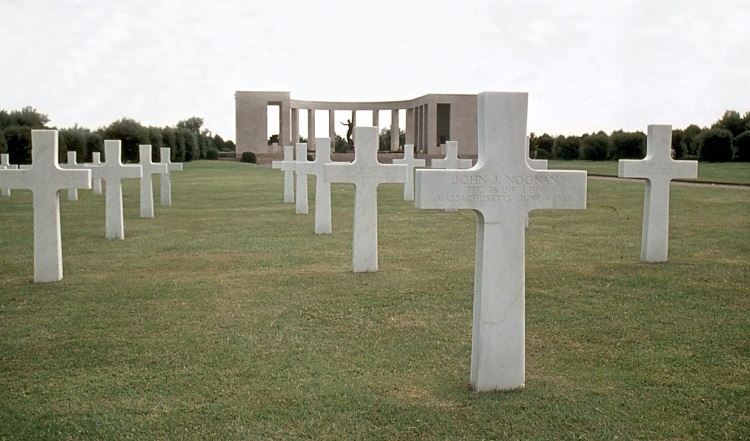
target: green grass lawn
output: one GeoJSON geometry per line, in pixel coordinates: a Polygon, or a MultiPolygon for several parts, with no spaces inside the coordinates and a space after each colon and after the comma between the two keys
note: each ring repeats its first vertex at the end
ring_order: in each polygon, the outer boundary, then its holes
{"type": "Polygon", "coordinates": [[[526,390],[501,393],[475,393],[469,387],[472,295],[476,217],[471,211],[419,210],[403,199],[400,185],[381,185],[379,196],[379,273],[351,273],[353,186],[333,185],[333,235],[314,236],[313,181],[310,177],[311,214],[295,215],[293,204],[282,204],[282,172],[237,162],[186,163],[184,171],[173,174],[173,208],[156,207],[155,219],[139,219],[137,182],[125,181],[125,241],[104,239],[104,197],[81,190],[78,203],[61,196],[65,279],[57,284],[33,284],[31,194],[23,190],[0,200],[0,439],[62,440],[153,439],[390,439],[522,439],[526,440],[593,439],[748,439],[750,426],[750,190],[672,186],[669,264],[642,264],[639,260],[644,185],[639,182],[588,181],[588,209],[532,212],[526,238],[527,356],[526,390]]]}
{"type": "MultiPolygon", "coordinates": [[[[698,167],[698,181],[702,181],[722,183],[729,183],[750,184],[750,163],[743,163],[739,162],[729,163],[717,163],[699,162],[698,167]]],[[[579,160],[571,161],[549,160],[549,169],[562,169],[585,170],[589,173],[594,174],[613,176],[617,176],[618,172],[618,161],[589,161],[579,160]]]]}

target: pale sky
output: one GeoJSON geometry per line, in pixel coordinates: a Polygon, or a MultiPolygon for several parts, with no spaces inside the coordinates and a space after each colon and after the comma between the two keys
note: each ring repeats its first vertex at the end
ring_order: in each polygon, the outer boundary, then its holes
{"type": "MultiPolygon", "coordinates": [[[[0,109],[13,110],[29,105],[50,116],[50,124],[62,128],[77,124],[94,130],[125,116],[146,125],[165,126],[193,116],[203,117],[207,128],[227,139],[235,139],[234,94],[237,90],[291,91],[293,99],[328,101],[388,101],[414,98],[429,93],[477,93],[483,91],[524,91],[529,93],[529,131],[568,135],[620,129],[645,131],[648,124],[668,124],[681,129],[692,123],[707,127],[728,109],[750,112],[750,1],[746,0],[299,0],[142,1],[126,0],[0,0],[0,109]]],[[[337,131],[343,134],[346,128],[337,124],[337,131]]],[[[381,116],[381,126],[391,121],[381,116]]]]}

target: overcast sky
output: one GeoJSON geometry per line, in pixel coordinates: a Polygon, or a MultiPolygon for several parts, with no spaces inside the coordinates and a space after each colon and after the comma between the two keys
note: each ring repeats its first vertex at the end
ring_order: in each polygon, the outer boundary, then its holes
{"type": "Polygon", "coordinates": [[[645,130],[648,124],[670,124],[679,129],[691,124],[710,125],[728,109],[750,112],[750,0],[741,0],[273,0],[165,1],[99,0],[0,0],[0,109],[13,110],[30,105],[51,118],[50,124],[62,128],[77,125],[94,129],[126,116],[147,125],[172,125],[191,116],[203,117],[207,128],[225,138],[235,139],[234,94],[237,90],[290,90],[294,99],[330,101],[387,101],[413,98],[428,93],[477,93],[483,91],[529,91],[529,130],[539,133],[576,134],[601,130],[645,130]]]}

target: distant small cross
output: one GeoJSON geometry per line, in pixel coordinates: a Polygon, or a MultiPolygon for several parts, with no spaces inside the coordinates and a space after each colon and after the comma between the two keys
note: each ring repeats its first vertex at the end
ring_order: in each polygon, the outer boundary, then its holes
{"type": "Polygon", "coordinates": [[[526,93],[485,92],[478,95],[478,162],[473,168],[466,170],[444,170],[424,169],[416,171],[416,207],[421,208],[473,209],[477,214],[471,377],[471,384],[478,391],[517,389],[525,386],[525,223],[529,210],[550,208],[586,208],[586,172],[533,170],[528,164],[525,144],[528,97],[526,93]]]}
{"type": "Polygon", "coordinates": [[[404,201],[414,201],[414,181],[413,177],[415,168],[425,166],[425,159],[416,159],[414,156],[414,145],[410,144],[406,144],[404,147],[404,159],[393,159],[393,164],[407,165],[407,171],[406,180],[404,184],[404,201]]]}
{"type": "MultiPolygon", "coordinates": [[[[67,151],[67,164],[59,164],[60,168],[69,170],[73,170],[88,169],[84,164],[78,164],[77,159],[77,151],[67,151]]],[[[69,188],[68,191],[68,201],[78,201],[78,188],[69,188]]]]}
{"type": "Polygon", "coordinates": [[[183,171],[183,163],[175,163],[171,161],[171,149],[167,147],[162,147],[160,150],[160,159],[159,164],[165,164],[167,167],[167,174],[160,174],[160,202],[161,206],[168,207],[172,205],[171,192],[171,172],[176,171],[183,171]]]}
{"type": "Polygon", "coordinates": [[[646,179],[642,235],[641,262],[666,262],[668,258],[668,246],[670,181],[679,178],[697,178],[698,161],[676,161],[671,158],[671,139],[672,133],[670,125],[649,125],[648,129],[646,158],[642,160],[619,160],[618,177],[641,178],[646,179]]]}
{"type": "Polygon", "coordinates": [[[297,143],[296,146],[295,171],[296,177],[296,192],[295,196],[296,202],[296,214],[308,214],[308,192],[307,177],[306,173],[300,173],[300,165],[308,164],[310,163],[307,159],[307,143],[297,143]]]}
{"type": "MultiPolygon", "coordinates": [[[[3,169],[14,170],[18,169],[18,165],[10,164],[9,159],[9,154],[5,153],[0,154],[0,165],[3,169]]],[[[4,188],[0,190],[0,195],[8,197],[11,196],[11,189],[4,188]]]]}
{"type": "Polygon", "coordinates": [[[142,168],[142,173],[140,189],[140,218],[154,218],[153,187],[152,175],[157,174],[164,175],[168,174],[167,165],[159,163],[152,162],[152,145],[139,145],[140,160],[139,164],[142,168]]]}
{"type": "MultiPolygon", "coordinates": [[[[102,194],[102,182],[101,178],[94,178],[92,172],[92,189],[94,194],[102,194]]],[[[102,165],[101,158],[101,152],[92,152],[92,163],[85,165],[88,167],[96,167],[102,165]]]]}
{"type": "Polygon", "coordinates": [[[294,174],[295,170],[294,151],[293,146],[284,146],[284,155],[282,161],[272,161],[272,169],[281,169],[284,173],[284,203],[294,203],[294,174]]]}
{"type": "Polygon", "coordinates": [[[337,182],[352,183],[355,187],[355,204],[353,242],[353,272],[374,272],[378,270],[377,216],[377,186],[382,183],[404,183],[406,179],[406,172],[407,166],[394,164],[382,164],[377,161],[378,138],[378,127],[354,127],[355,158],[352,163],[330,163],[325,165],[325,180],[330,183],[337,182]]]}
{"type": "Polygon", "coordinates": [[[315,234],[331,234],[332,230],[331,215],[331,204],[330,183],[325,181],[325,164],[330,163],[330,138],[315,138],[315,160],[311,162],[305,161],[296,163],[296,172],[298,176],[298,181],[301,177],[304,181],[307,175],[314,175],[316,179],[315,204],[315,234]]]}
{"type": "Polygon", "coordinates": [[[431,168],[436,169],[467,169],[472,167],[472,161],[469,159],[460,159],[458,156],[458,143],[455,141],[446,141],[446,156],[442,159],[433,159],[431,162],[431,168]]]}
{"type": "Polygon", "coordinates": [[[0,170],[0,188],[21,189],[30,189],[33,194],[34,220],[34,282],[56,282],[63,278],[63,269],[59,193],[60,189],[79,188],[90,188],[91,174],[90,170],[65,170],[60,168],[57,162],[58,152],[58,130],[32,130],[32,165],[28,168],[17,170],[0,170]]]}

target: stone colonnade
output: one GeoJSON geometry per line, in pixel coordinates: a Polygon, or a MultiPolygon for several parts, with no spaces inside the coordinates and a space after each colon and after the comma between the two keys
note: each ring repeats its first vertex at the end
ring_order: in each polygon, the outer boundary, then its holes
{"type": "Polygon", "coordinates": [[[405,123],[406,144],[413,144],[417,153],[434,154],[438,152],[438,146],[449,140],[458,142],[460,156],[477,156],[476,95],[459,95],[431,94],[410,100],[381,102],[339,102],[291,100],[290,92],[250,92],[238,91],[235,95],[236,104],[237,154],[238,158],[245,151],[251,151],[257,154],[273,154],[272,147],[268,145],[268,106],[274,105],[279,107],[279,145],[293,145],[299,137],[299,110],[307,110],[307,128],[308,148],[312,150],[316,132],[315,111],[328,111],[328,135],[334,141],[336,130],[335,111],[351,112],[350,119],[353,125],[379,125],[380,110],[391,111],[391,151],[400,151],[399,141],[399,111],[405,111],[405,123]],[[357,120],[357,111],[372,111],[372,121],[357,120]]]}

